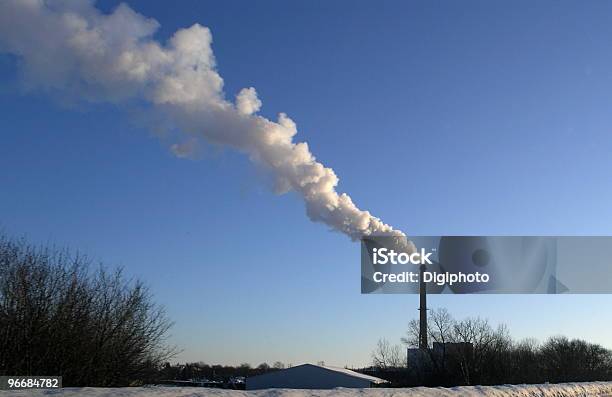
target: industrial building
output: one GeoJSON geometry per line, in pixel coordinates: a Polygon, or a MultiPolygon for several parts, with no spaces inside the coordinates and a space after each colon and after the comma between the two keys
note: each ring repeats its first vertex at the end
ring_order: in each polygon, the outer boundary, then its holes
{"type": "Polygon", "coordinates": [[[247,378],[246,385],[247,390],[275,388],[306,389],[332,389],[337,387],[352,388],[367,388],[377,385],[388,383],[385,380],[375,377],[359,373],[348,369],[309,364],[304,364],[247,378]]]}

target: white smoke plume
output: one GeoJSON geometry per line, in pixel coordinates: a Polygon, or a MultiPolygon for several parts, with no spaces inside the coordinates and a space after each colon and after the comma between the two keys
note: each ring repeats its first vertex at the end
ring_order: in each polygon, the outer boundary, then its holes
{"type": "Polygon", "coordinates": [[[262,105],[254,87],[240,90],[234,103],[224,97],[223,80],[216,69],[210,30],[198,24],[179,30],[164,44],[152,38],[159,26],[158,22],[139,14],[123,3],[108,15],[97,10],[92,0],[0,0],[0,51],[17,56],[26,89],[43,91],[53,96],[65,99],[145,106],[171,130],[181,132],[183,139],[171,146],[172,153],[180,157],[189,157],[198,140],[230,147],[245,153],[256,163],[272,172],[279,193],[294,190],[303,198],[308,216],[314,221],[322,222],[354,239],[372,235],[404,235],[368,212],[359,209],[347,194],[336,192],[338,178],[332,169],[317,161],[305,142],[295,142],[296,124],[282,112],[274,122],[257,114],[262,105]]]}

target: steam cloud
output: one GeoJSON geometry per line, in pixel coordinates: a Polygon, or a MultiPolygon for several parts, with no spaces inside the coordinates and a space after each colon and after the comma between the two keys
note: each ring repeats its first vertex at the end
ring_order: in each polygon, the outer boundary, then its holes
{"type": "Polygon", "coordinates": [[[200,140],[233,148],[249,155],[251,160],[269,170],[273,175],[278,193],[294,190],[303,198],[309,219],[322,222],[354,239],[372,235],[394,235],[401,238],[404,234],[357,207],[347,194],[336,192],[338,178],[332,169],[318,162],[305,142],[295,142],[296,124],[283,112],[275,122],[257,114],[262,105],[254,88],[245,88],[238,93],[234,103],[226,99],[223,92],[223,80],[216,69],[210,30],[198,24],[178,30],[165,45],[152,38],[159,26],[158,22],[137,13],[123,3],[108,15],[95,8],[93,1],[59,0],[1,0],[0,5],[0,51],[17,56],[26,89],[42,90],[53,96],[65,99],[146,106],[166,129],[180,132],[181,139],[170,148],[177,157],[189,157],[200,140]]]}

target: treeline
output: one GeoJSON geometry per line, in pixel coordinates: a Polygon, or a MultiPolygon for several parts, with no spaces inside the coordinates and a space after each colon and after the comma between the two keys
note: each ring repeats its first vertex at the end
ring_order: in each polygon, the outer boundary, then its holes
{"type": "Polygon", "coordinates": [[[110,272],[99,266],[95,272],[86,257],[50,247],[44,248],[35,247],[22,240],[16,241],[0,235],[0,375],[61,375],[65,386],[125,386],[143,383],[156,376],[166,360],[173,356],[174,351],[164,343],[171,324],[161,308],[154,303],[147,289],[140,281],[127,281],[119,270],[110,272]]]}
{"type": "Polygon", "coordinates": [[[397,383],[405,385],[423,384],[433,386],[519,384],[574,382],[612,380],[612,352],[602,346],[577,339],[571,340],[562,336],[552,337],[541,344],[532,339],[517,341],[512,338],[504,325],[494,328],[485,320],[478,318],[454,319],[444,308],[430,312],[428,319],[428,339],[431,346],[425,351],[414,348],[418,345],[419,324],[417,320],[411,321],[406,337],[401,341],[410,348],[408,357],[403,354],[405,350],[381,340],[373,353],[374,371],[384,378],[385,374],[397,383]]]}
{"type": "Polygon", "coordinates": [[[264,362],[254,367],[247,363],[243,363],[237,366],[221,365],[210,365],[202,362],[170,365],[170,363],[166,363],[156,376],[156,381],[169,380],[205,380],[227,382],[232,378],[253,376],[290,367],[291,363],[287,365],[279,361],[270,365],[264,362]]]}

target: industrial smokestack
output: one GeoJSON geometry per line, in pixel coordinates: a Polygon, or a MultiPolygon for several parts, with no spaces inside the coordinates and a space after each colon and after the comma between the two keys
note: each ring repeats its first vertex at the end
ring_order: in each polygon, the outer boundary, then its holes
{"type": "Polygon", "coordinates": [[[427,328],[427,315],[426,292],[426,284],[424,281],[424,273],[426,269],[426,265],[420,265],[420,281],[419,285],[420,305],[419,309],[420,313],[419,330],[419,349],[428,349],[427,328]]]}

